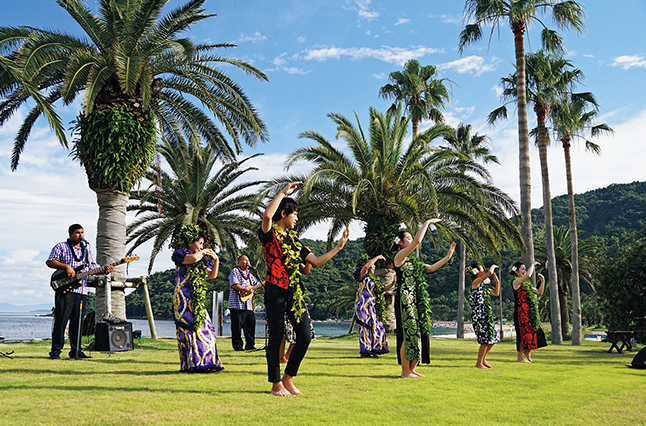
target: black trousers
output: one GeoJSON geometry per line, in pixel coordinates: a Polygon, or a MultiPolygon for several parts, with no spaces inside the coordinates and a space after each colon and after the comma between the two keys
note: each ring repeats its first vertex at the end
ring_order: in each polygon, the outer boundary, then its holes
{"type": "Polygon", "coordinates": [[[72,357],[76,356],[78,350],[77,345],[78,334],[81,320],[85,313],[87,295],[70,292],[62,294],[56,294],[55,299],[54,322],[52,333],[52,343],[50,356],[60,355],[65,343],[64,334],[68,320],[70,322],[69,335],[71,350],[69,355],[72,357]]]}
{"type": "Polygon", "coordinates": [[[268,381],[274,383],[281,381],[280,368],[280,348],[284,334],[285,322],[285,312],[294,329],[296,339],[296,343],[291,353],[285,369],[285,374],[295,377],[311,341],[310,320],[308,312],[303,313],[301,320],[297,323],[291,310],[292,304],[292,292],[270,284],[265,287],[265,306],[269,333],[268,346],[266,352],[266,356],[268,368],[268,381]]]}
{"type": "Polygon", "coordinates": [[[238,351],[243,349],[243,341],[241,337],[241,328],[244,334],[245,342],[244,350],[250,350],[255,348],[255,333],[256,321],[254,312],[250,310],[244,310],[230,309],[231,324],[232,342],[233,349],[238,351]]]}

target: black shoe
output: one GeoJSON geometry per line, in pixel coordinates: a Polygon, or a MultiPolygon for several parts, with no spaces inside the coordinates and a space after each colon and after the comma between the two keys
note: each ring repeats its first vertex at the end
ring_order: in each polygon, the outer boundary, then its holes
{"type": "Polygon", "coordinates": [[[252,348],[245,348],[246,351],[254,351],[258,350],[254,347],[250,347],[252,348]]]}
{"type": "Polygon", "coordinates": [[[76,355],[71,352],[69,354],[70,359],[71,358],[88,359],[93,357],[87,355],[83,352],[79,352],[77,357],[76,355]]]}
{"type": "Polygon", "coordinates": [[[49,359],[55,360],[59,360],[61,359],[59,354],[50,354],[49,357],[49,359]]]}
{"type": "Polygon", "coordinates": [[[244,349],[242,348],[234,348],[234,351],[244,351],[244,349]]]}

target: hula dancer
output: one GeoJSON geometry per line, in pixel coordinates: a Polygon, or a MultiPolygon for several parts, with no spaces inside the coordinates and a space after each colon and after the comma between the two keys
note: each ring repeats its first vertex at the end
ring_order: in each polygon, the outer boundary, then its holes
{"type": "Polygon", "coordinates": [[[530,278],[534,271],[534,267],[541,264],[536,262],[528,268],[519,261],[510,267],[510,274],[513,278],[511,283],[514,293],[515,301],[514,318],[514,322],[516,334],[517,358],[517,362],[532,362],[530,351],[539,348],[537,337],[537,331],[540,327],[540,319],[535,294],[539,296],[543,294],[545,283],[544,277],[540,274],[537,275],[541,283],[538,289],[534,288],[531,284],[530,278]]]}
{"type": "Polygon", "coordinates": [[[395,310],[398,360],[402,367],[401,378],[412,378],[425,377],[421,374],[416,372],[415,369],[419,362],[430,363],[429,346],[430,317],[429,312],[430,308],[428,294],[426,290],[427,285],[424,275],[428,272],[432,272],[438,269],[448,261],[452,256],[456,246],[456,242],[452,243],[446,256],[432,265],[423,264],[412,252],[421,243],[430,224],[439,223],[442,219],[430,219],[423,223],[420,229],[414,237],[407,231],[399,231],[396,235],[395,244],[399,250],[394,258],[394,263],[397,280],[397,289],[395,297],[395,310]]]}
{"type": "Polygon", "coordinates": [[[500,281],[494,270],[499,266],[494,264],[490,266],[488,272],[485,272],[483,266],[479,264],[472,264],[466,271],[473,279],[469,301],[472,311],[472,322],[473,328],[480,346],[477,361],[475,367],[482,369],[487,369],[492,367],[486,361],[486,356],[495,344],[500,341],[495,330],[493,316],[493,311],[491,301],[491,296],[499,296],[500,292],[500,281]],[[492,289],[490,277],[493,277],[496,287],[492,289]]]}
{"type": "Polygon", "coordinates": [[[302,394],[293,384],[293,377],[297,375],[300,364],[306,352],[311,340],[309,315],[305,308],[302,285],[300,281],[301,274],[300,265],[306,262],[316,267],[322,266],[343,248],[349,236],[349,229],[345,230],[337,246],[323,256],[316,256],[300,242],[296,233],[293,229],[298,219],[298,205],[295,200],[287,197],[303,182],[290,183],[276,195],[265,211],[259,235],[267,265],[267,272],[265,294],[265,303],[267,322],[269,329],[269,339],[266,355],[268,370],[268,378],[272,385],[271,394],[279,396],[291,396],[302,394]],[[287,363],[284,376],[280,378],[280,349],[285,326],[285,312],[296,333],[296,343],[287,363]]]}

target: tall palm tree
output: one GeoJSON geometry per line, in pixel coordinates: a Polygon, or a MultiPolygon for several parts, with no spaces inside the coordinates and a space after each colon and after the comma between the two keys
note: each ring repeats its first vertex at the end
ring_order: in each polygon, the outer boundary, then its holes
{"type": "Polygon", "coordinates": [[[592,125],[598,116],[598,105],[593,95],[588,92],[568,95],[552,106],[551,118],[553,125],[554,132],[562,144],[564,150],[568,196],[568,207],[571,243],[572,269],[572,301],[573,307],[572,322],[573,326],[572,335],[572,345],[582,345],[582,339],[581,304],[579,282],[579,249],[573,186],[570,147],[575,138],[584,138],[586,148],[598,154],[600,153],[600,147],[585,138],[585,131],[589,129],[592,137],[598,136],[604,133],[610,133],[614,132],[607,124],[592,125]]]}
{"type": "Polygon", "coordinates": [[[124,256],[126,236],[126,208],[130,189],[147,171],[155,148],[158,132],[169,140],[175,140],[181,135],[200,138],[230,156],[241,148],[243,142],[251,146],[267,138],[265,126],[240,87],[228,76],[214,66],[218,63],[231,65],[259,79],[267,79],[263,73],[245,62],[218,56],[215,49],[233,46],[226,44],[196,44],[181,35],[193,25],[214,15],[204,13],[204,0],[192,0],[162,16],[167,0],[99,0],[98,13],[93,13],[82,0],[57,0],[58,4],[80,25],[86,37],[75,37],[66,32],[26,27],[0,27],[0,50],[4,55],[0,72],[0,127],[22,106],[30,107],[29,99],[35,100],[15,138],[11,166],[15,170],[30,133],[38,118],[45,116],[63,147],[69,146],[54,106],[70,105],[81,96],[82,108],[77,119],[73,155],[85,167],[90,188],[96,192],[99,209],[97,232],[97,261],[103,265],[124,256]],[[204,105],[213,118],[199,108],[198,104],[204,105]]]}
{"type": "MultiPolygon", "coordinates": [[[[573,273],[572,258],[572,234],[568,226],[554,226],[555,263],[558,273],[559,281],[555,293],[550,287],[550,298],[558,298],[561,306],[561,324],[564,324],[563,333],[564,338],[569,337],[569,313],[568,294],[572,292],[572,277],[573,273]]],[[[579,246],[579,273],[594,291],[595,288],[594,277],[599,261],[599,255],[602,245],[592,240],[581,240],[579,246]]],[[[542,245],[537,245],[536,250],[536,256],[539,261],[544,262],[547,260],[547,256],[546,247],[542,245]]]]}
{"type": "MultiPolygon", "coordinates": [[[[549,140],[546,125],[546,121],[550,111],[550,105],[566,93],[570,92],[575,84],[583,78],[583,73],[579,70],[574,68],[571,62],[560,56],[540,51],[536,53],[526,55],[526,78],[527,100],[533,104],[537,119],[537,142],[541,167],[545,229],[547,252],[548,279],[550,284],[550,294],[557,294],[557,284],[558,280],[554,250],[552,210],[547,151],[549,140]]],[[[552,344],[562,344],[564,335],[568,334],[568,324],[560,324],[563,318],[569,318],[563,313],[568,311],[567,306],[560,306],[558,298],[552,297],[550,301],[552,336],[552,344]]],[[[517,99],[516,76],[513,74],[502,79],[503,93],[501,98],[513,102],[517,99]]],[[[507,103],[492,112],[487,120],[492,124],[499,119],[507,117],[507,103]]]]}
{"type": "MultiPolygon", "coordinates": [[[[404,141],[409,119],[401,116],[401,108],[384,114],[370,108],[369,140],[360,125],[356,128],[347,118],[339,114],[328,114],[337,126],[337,136],[346,142],[345,150],[340,149],[320,134],[313,131],[302,132],[301,137],[314,141],[316,145],[297,149],[288,157],[288,167],[301,159],[315,164],[313,170],[307,175],[284,177],[272,183],[277,189],[286,181],[301,180],[305,182],[298,198],[302,207],[298,226],[305,228],[329,219],[331,224],[328,234],[328,244],[352,220],[363,222],[365,232],[364,247],[369,256],[383,254],[390,261],[394,235],[404,222],[413,233],[425,218],[435,216],[445,220],[437,226],[438,238],[457,238],[465,241],[475,253],[474,243],[464,234],[466,228],[474,240],[493,251],[502,243],[521,240],[517,230],[505,215],[516,210],[510,197],[488,183],[489,174],[482,166],[460,157],[449,151],[431,148],[428,142],[445,134],[447,127],[437,124],[414,138],[405,150],[404,141]],[[495,198],[499,203],[490,203],[495,198]]],[[[385,285],[392,281],[392,266],[386,261],[386,268],[378,270],[385,285]]]]}
{"type": "Polygon", "coordinates": [[[417,135],[420,122],[426,119],[430,119],[436,123],[442,123],[444,118],[440,110],[449,100],[449,92],[444,83],[445,79],[438,78],[437,67],[430,65],[422,66],[418,60],[412,59],[405,63],[403,71],[396,71],[389,74],[389,83],[379,89],[379,95],[385,99],[395,99],[391,109],[395,110],[399,104],[403,105],[405,113],[412,119],[412,135],[414,139],[417,135]]]}
{"type": "MultiPolygon", "coordinates": [[[[481,161],[484,163],[493,163],[500,164],[498,159],[491,151],[487,145],[492,141],[485,135],[471,134],[472,126],[460,123],[456,129],[451,128],[443,138],[449,144],[445,149],[451,150],[458,155],[470,161],[481,161]]],[[[464,308],[466,277],[466,246],[461,240],[459,244],[460,260],[458,286],[458,309],[457,332],[457,338],[460,339],[464,338],[464,308]]]]}
{"type": "MultiPolygon", "coordinates": [[[[534,22],[542,24],[538,15],[549,12],[559,29],[572,28],[582,33],[584,12],[581,5],[573,0],[466,0],[464,18],[468,23],[459,35],[459,51],[463,52],[465,46],[481,39],[483,34],[483,28],[491,25],[491,37],[496,27],[508,21],[514,36],[516,67],[519,144],[520,202],[522,222],[522,234],[526,249],[524,260],[526,264],[533,263],[534,255],[531,216],[531,183],[529,153],[529,140],[527,118],[524,35],[528,25],[534,22]]],[[[550,50],[557,50],[562,47],[562,41],[556,32],[545,27],[542,32],[543,45],[550,50]]]]}
{"type": "Polygon", "coordinates": [[[133,243],[128,252],[132,252],[138,247],[152,239],[153,245],[148,270],[150,274],[157,255],[186,224],[197,224],[209,233],[217,247],[224,249],[234,263],[238,256],[238,241],[248,242],[254,240],[259,216],[257,197],[249,196],[249,192],[265,181],[254,181],[238,182],[244,174],[257,168],[243,166],[258,154],[239,161],[227,162],[217,169],[216,164],[218,160],[217,150],[211,145],[203,146],[197,141],[186,142],[181,138],[176,142],[166,141],[157,149],[171,169],[168,173],[158,166],[152,167],[145,176],[149,181],[153,182],[147,190],[133,190],[130,194],[131,203],[127,209],[137,214],[135,220],[128,225],[127,244],[133,243]]]}

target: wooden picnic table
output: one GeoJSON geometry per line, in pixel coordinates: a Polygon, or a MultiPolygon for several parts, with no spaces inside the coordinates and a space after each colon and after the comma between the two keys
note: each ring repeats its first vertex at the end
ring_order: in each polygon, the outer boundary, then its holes
{"type": "Polygon", "coordinates": [[[628,350],[628,351],[632,351],[632,345],[631,341],[634,336],[636,332],[631,330],[626,331],[607,331],[606,333],[611,345],[610,350],[609,348],[608,353],[612,352],[613,349],[616,349],[618,353],[621,353],[624,348],[628,350]],[[621,346],[618,345],[621,343],[621,346]]]}

